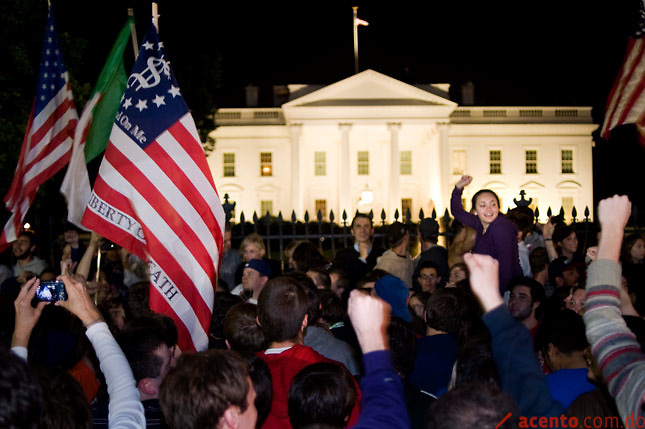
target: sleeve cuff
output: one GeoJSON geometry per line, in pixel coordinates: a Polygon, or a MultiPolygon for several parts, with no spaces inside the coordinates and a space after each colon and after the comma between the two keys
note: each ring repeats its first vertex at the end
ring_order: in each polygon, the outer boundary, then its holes
{"type": "Polygon", "coordinates": [[[28,352],[27,348],[20,346],[15,346],[11,348],[11,352],[15,355],[22,359],[25,363],[28,359],[28,352]]]}
{"type": "Polygon", "coordinates": [[[587,288],[599,285],[620,287],[622,279],[622,269],[620,264],[614,261],[607,259],[599,259],[589,264],[587,271],[587,288]]]}
{"type": "Polygon", "coordinates": [[[365,374],[373,373],[385,370],[393,371],[393,367],[390,352],[387,350],[381,350],[372,352],[363,355],[363,361],[365,372],[365,374]]]}

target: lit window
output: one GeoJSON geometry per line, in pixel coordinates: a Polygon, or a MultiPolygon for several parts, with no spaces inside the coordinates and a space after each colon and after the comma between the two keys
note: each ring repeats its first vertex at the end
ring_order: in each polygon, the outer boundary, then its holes
{"type": "Polygon", "coordinates": [[[400,174],[403,175],[411,175],[412,173],[412,152],[410,151],[401,151],[400,154],[400,174]]]}
{"type": "Polygon", "coordinates": [[[574,173],[573,166],[573,150],[561,150],[561,172],[564,174],[570,173],[574,173]]]}
{"type": "Polygon", "coordinates": [[[261,176],[272,176],[272,153],[270,152],[261,152],[260,154],[260,158],[261,176]]]}
{"type": "Polygon", "coordinates": [[[314,152],[314,172],[315,176],[325,176],[326,174],[326,152],[314,152]]]}
{"type": "Polygon", "coordinates": [[[525,150],[525,170],[526,174],[534,174],[538,173],[537,166],[537,150],[525,150]]]}
{"type": "Polygon", "coordinates": [[[412,213],[412,199],[410,198],[402,198],[401,201],[401,208],[402,210],[401,215],[401,219],[406,219],[406,217],[409,210],[411,215],[412,213]]]}
{"type": "Polygon", "coordinates": [[[359,151],[358,154],[358,175],[369,175],[369,155],[368,151],[359,151]]]}
{"type": "Polygon", "coordinates": [[[327,208],[327,204],[325,199],[316,199],[315,202],[315,213],[317,218],[318,213],[319,211],[324,219],[326,216],[327,208]]]}
{"type": "Polygon", "coordinates": [[[489,153],[490,168],[489,169],[490,174],[500,174],[502,173],[501,162],[501,151],[499,150],[490,150],[489,153]]]}
{"type": "Polygon", "coordinates": [[[267,212],[270,216],[273,212],[273,201],[271,200],[261,200],[261,215],[263,216],[267,214],[267,212]]]}
{"type": "Polygon", "coordinates": [[[465,174],[466,170],[466,150],[453,150],[452,153],[452,174],[457,175],[461,175],[465,174]]]}
{"type": "Polygon", "coordinates": [[[564,211],[565,217],[565,218],[569,219],[571,218],[572,210],[574,206],[574,198],[570,196],[563,196],[562,199],[562,207],[564,211]]]}
{"type": "Polygon", "coordinates": [[[223,153],[223,172],[225,177],[234,177],[235,175],[235,153],[223,153]]]}

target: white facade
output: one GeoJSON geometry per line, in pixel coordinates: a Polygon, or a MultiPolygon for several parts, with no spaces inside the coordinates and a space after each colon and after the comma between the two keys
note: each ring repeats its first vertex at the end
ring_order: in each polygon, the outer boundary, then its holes
{"type": "Polygon", "coordinates": [[[325,218],[332,209],[337,220],[345,209],[350,218],[356,210],[368,212],[372,208],[377,217],[384,208],[390,222],[396,210],[409,207],[415,220],[421,208],[428,216],[434,207],[440,216],[449,205],[450,191],[462,173],[473,175],[475,181],[463,192],[466,200],[480,188],[491,188],[499,194],[505,212],[523,189],[544,218],[549,206],[556,214],[563,205],[568,216],[574,205],[582,218],[586,206],[593,212],[592,161],[592,133],[598,126],[592,123],[590,107],[460,107],[442,95],[441,87],[417,88],[372,70],[368,70],[307,94],[308,86],[298,86],[290,101],[277,108],[220,109],[216,116],[218,128],[210,134],[217,142],[208,159],[220,196],[229,195],[229,201],[235,202],[236,221],[243,210],[247,219],[255,212],[260,216],[269,211],[289,219],[293,209],[300,220],[307,210],[311,217],[321,208],[325,218]]]}

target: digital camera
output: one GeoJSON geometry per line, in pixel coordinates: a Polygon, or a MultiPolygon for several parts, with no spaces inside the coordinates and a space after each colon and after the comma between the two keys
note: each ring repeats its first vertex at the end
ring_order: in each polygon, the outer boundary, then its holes
{"type": "Polygon", "coordinates": [[[51,281],[49,282],[43,282],[38,285],[36,292],[36,299],[39,301],[55,302],[56,301],[67,301],[67,294],[64,283],[61,281],[51,281]]]}

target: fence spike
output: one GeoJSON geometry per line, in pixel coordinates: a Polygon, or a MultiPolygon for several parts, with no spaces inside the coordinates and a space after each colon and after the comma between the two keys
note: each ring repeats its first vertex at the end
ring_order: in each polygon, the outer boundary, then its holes
{"type": "Polygon", "coordinates": [[[323,216],[321,210],[318,210],[317,214],[317,218],[318,222],[322,222],[323,216]]]}
{"type": "Polygon", "coordinates": [[[277,221],[278,219],[278,223],[281,224],[283,223],[283,217],[281,211],[279,211],[277,221]]]}
{"type": "Polygon", "coordinates": [[[447,207],[444,212],[444,218],[450,218],[450,215],[447,207]]]}
{"type": "Polygon", "coordinates": [[[564,214],[564,209],[565,208],[561,207],[559,212],[559,216],[563,218],[564,218],[565,212],[564,214]]]}
{"type": "Polygon", "coordinates": [[[534,211],[534,215],[536,223],[538,221],[540,212],[539,213],[539,209],[537,206],[534,211]]]}
{"type": "Polygon", "coordinates": [[[547,210],[547,217],[550,218],[552,217],[552,210],[550,206],[549,206],[547,210]]]}
{"type": "Polygon", "coordinates": [[[296,223],[297,219],[296,215],[295,210],[292,210],[291,218],[291,222],[294,224],[296,223]]]}
{"type": "Polygon", "coordinates": [[[310,217],[308,211],[305,211],[304,219],[306,223],[308,223],[310,219],[310,217]]]}
{"type": "Polygon", "coordinates": [[[435,220],[436,220],[437,216],[436,208],[433,207],[431,214],[431,218],[435,220]]]}
{"type": "Polygon", "coordinates": [[[374,214],[372,209],[370,209],[370,211],[368,215],[370,219],[373,219],[374,218],[374,214]]]}
{"type": "Polygon", "coordinates": [[[406,217],[406,222],[409,223],[411,222],[411,217],[412,217],[410,208],[408,206],[405,217],[406,217]]]}
{"type": "Polygon", "coordinates": [[[254,223],[258,223],[258,217],[256,212],[254,210],[253,217],[253,221],[254,223]]]}
{"type": "Polygon", "coordinates": [[[398,208],[396,209],[395,210],[394,217],[395,221],[398,221],[399,217],[399,212],[398,208]]]}
{"type": "Polygon", "coordinates": [[[245,216],[243,210],[240,214],[240,223],[243,224],[245,223],[245,216]]]}
{"type": "Polygon", "coordinates": [[[587,221],[588,223],[589,219],[590,211],[588,206],[586,206],[584,211],[585,221],[587,221]]]}
{"type": "Polygon", "coordinates": [[[329,218],[332,223],[334,222],[335,218],[333,211],[334,210],[330,210],[329,218]]]}
{"type": "Polygon", "coordinates": [[[424,212],[422,208],[419,211],[419,217],[420,221],[424,219],[425,215],[424,216],[424,212]]]}
{"type": "Polygon", "coordinates": [[[347,210],[343,210],[342,214],[342,218],[344,226],[346,226],[347,222],[347,218],[348,218],[346,211],[347,210]]]}
{"type": "Polygon", "coordinates": [[[382,223],[385,224],[386,214],[385,210],[383,208],[380,215],[382,223]]]}
{"type": "Polygon", "coordinates": [[[575,206],[572,209],[572,218],[573,222],[576,222],[577,214],[577,210],[575,206]]]}

